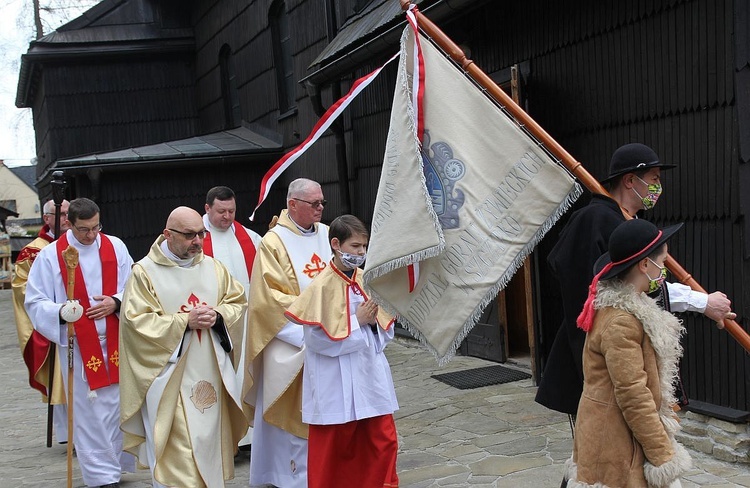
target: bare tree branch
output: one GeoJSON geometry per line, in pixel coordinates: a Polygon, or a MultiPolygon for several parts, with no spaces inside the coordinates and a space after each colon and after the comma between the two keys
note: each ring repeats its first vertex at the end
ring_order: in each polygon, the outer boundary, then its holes
{"type": "Polygon", "coordinates": [[[44,36],[44,32],[41,19],[40,11],[40,7],[39,0],[33,0],[33,7],[34,19],[35,31],[36,33],[35,38],[38,39],[44,36]]]}
{"type": "Polygon", "coordinates": [[[51,33],[51,31],[75,18],[85,11],[98,3],[96,0],[32,0],[33,8],[34,22],[37,40],[45,35],[45,25],[51,33]]]}

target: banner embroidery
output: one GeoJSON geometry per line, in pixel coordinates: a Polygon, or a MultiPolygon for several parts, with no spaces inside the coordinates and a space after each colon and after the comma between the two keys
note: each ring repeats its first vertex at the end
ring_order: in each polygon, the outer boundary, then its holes
{"type": "Polygon", "coordinates": [[[436,142],[430,147],[430,140],[429,131],[425,131],[422,153],[423,169],[427,190],[431,197],[433,206],[443,230],[459,228],[459,211],[466,199],[463,190],[453,188],[459,180],[463,178],[466,173],[466,167],[462,161],[454,158],[453,151],[450,145],[445,142],[436,142]],[[429,146],[431,151],[423,149],[429,146]]]}

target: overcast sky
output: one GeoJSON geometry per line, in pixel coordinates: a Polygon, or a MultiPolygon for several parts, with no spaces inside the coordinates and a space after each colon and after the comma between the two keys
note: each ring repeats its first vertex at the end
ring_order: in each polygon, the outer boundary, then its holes
{"type": "MultiPolygon", "coordinates": [[[[28,49],[29,43],[34,37],[34,27],[32,7],[32,0],[0,0],[0,159],[8,166],[28,165],[35,154],[35,147],[31,109],[17,109],[15,103],[21,57],[28,49]]],[[[41,0],[43,10],[42,15],[45,33],[49,33],[56,28],[79,15],[97,2],[90,0],[41,0]]]]}

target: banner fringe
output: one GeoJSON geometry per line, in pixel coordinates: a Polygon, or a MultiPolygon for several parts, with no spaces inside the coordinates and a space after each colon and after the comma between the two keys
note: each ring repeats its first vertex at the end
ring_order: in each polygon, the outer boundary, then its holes
{"type": "Polygon", "coordinates": [[[439,366],[443,366],[451,361],[460,345],[479,320],[484,310],[495,298],[500,291],[506,287],[508,283],[521,266],[527,257],[539,243],[546,234],[569,209],[582,194],[583,190],[579,183],[575,182],[569,193],[554,213],[550,215],[537,231],[534,236],[524,247],[514,259],[499,280],[491,287],[466,321],[453,341],[446,354],[442,355],[431,345],[427,341],[423,334],[386,302],[372,289],[367,290],[368,294],[382,307],[389,313],[397,317],[399,323],[428,350],[433,354],[439,366]]]}
{"type": "MultiPolygon", "coordinates": [[[[363,275],[363,280],[366,286],[371,281],[390,272],[441,254],[445,248],[445,237],[438,217],[433,207],[431,198],[427,190],[426,177],[420,166],[416,172],[422,184],[425,208],[431,217],[438,239],[438,245],[387,262],[366,271],[363,275]]],[[[411,88],[408,78],[406,48],[406,39],[408,35],[408,29],[405,29],[402,35],[401,42],[402,49],[399,61],[399,70],[404,74],[400,88],[411,101],[411,88]]],[[[406,105],[409,129],[412,135],[413,143],[413,149],[419,161],[422,161],[421,142],[417,137],[416,124],[416,116],[412,102],[406,105]]],[[[384,165],[383,172],[387,169],[384,165]]]]}
{"type": "MultiPolygon", "coordinates": [[[[434,209],[431,197],[427,189],[426,177],[421,166],[417,172],[422,184],[421,186],[427,211],[432,218],[433,224],[439,240],[438,248],[438,254],[443,251],[445,244],[445,239],[442,227],[437,214],[434,209]]],[[[410,128],[413,136],[414,148],[419,161],[423,163],[422,150],[423,150],[422,143],[418,138],[417,131],[417,115],[414,111],[414,107],[412,103],[406,104],[408,119],[410,124],[410,128]]],[[[402,35],[401,44],[403,47],[399,62],[399,69],[403,70],[405,76],[403,77],[402,90],[406,92],[411,100],[410,91],[411,86],[408,79],[406,48],[406,40],[409,35],[408,29],[405,29],[402,35]]],[[[418,42],[415,37],[412,42],[418,42]]],[[[416,75],[413,72],[412,76],[416,75]]]]}

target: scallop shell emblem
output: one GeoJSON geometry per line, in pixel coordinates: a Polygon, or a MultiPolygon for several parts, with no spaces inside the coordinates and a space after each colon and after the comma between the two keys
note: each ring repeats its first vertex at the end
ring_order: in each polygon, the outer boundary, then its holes
{"type": "Polygon", "coordinates": [[[202,413],[203,413],[205,409],[209,408],[217,403],[217,393],[213,385],[207,381],[201,380],[193,385],[190,398],[196,408],[202,413]]]}

